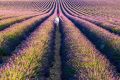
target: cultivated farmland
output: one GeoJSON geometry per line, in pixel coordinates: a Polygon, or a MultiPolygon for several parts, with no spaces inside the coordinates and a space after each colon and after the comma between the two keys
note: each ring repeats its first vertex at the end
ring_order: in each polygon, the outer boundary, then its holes
{"type": "Polygon", "coordinates": [[[0,80],[120,80],[120,4],[120,0],[115,0],[117,1],[112,0],[106,1],[108,0],[1,0],[0,3],[0,80]]]}

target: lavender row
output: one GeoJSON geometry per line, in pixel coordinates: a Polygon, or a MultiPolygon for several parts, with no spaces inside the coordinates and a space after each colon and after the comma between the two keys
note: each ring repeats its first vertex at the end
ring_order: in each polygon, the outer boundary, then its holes
{"type": "Polygon", "coordinates": [[[13,24],[18,23],[25,20],[29,19],[35,16],[36,15],[23,15],[25,16],[21,15],[23,16],[14,17],[6,19],[1,20],[0,23],[0,30],[2,30],[8,27],[13,24]]]}
{"type": "Polygon", "coordinates": [[[26,41],[25,41],[13,52],[14,54],[8,61],[5,65],[0,68],[0,78],[1,80],[4,79],[12,80],[16,79],[20,80],[33,79],[39,79],[44,80],[45,76],[46,78],[46,73],[48,72],[50,57],[51,59],[52,54],[50,46],[52,41],[52,38],[54,30],[53,22],[54,18],[54,15],[48,19],[43,23],[28,37],[26,41]]]}
{"type": "Polygon", "coordinates": [[[0,32],[0,54],[1,56],[6,55],[10,55],[7,53],[10,53],[13,49],[14,51],[14,49],[21,41],[22,40],[26,38],[29,34],[31,32],[36,28],[38,27],[36,26],[40,26],[38,25],[42,23],[40,22],[42,22],[51,15],[54,10],[54,6],[51,11],[48,13],[43,15],[37,16],[22,22],[18,24],[13,25],[6,29],[0,32]]]}
{"type": "MultiPolygon", "coordinates": [[[[68,8],[68,9],[66,9],[70,14],[72,14],[73,16],[76,16],[85,20],[89,21],[105,29],[109,30],[110,32],[117,33],[117,34],[120,34],[120,28],[119,25],[115,25],[113,23],[111,23],[104,20],[103,18],[101,22],[100,19],[99,20],[94,20],[94,19],[88,17],[86,17],[78,13],[78,14],[76,10],[71,9],[71,7],[66,5],[66,7],[63,8],[68,8]],[[70,7],[70,8],[69,7],[70,7]]],[[[64,5],[65,6],[65,5],[64,5]]]]}
{"type": "Polygon", "coordinates": [[[83,35],[75,26],[71,21],[66,18],[67,17],[62,16],[61,28],[62,36],[62,46],[61,50],[62,62],[62,69],[63,73],[62,75],[64,80],[95,80],[119,80],[119,78],[115,72],[112,66],[111,66],[109,61],[102,55],[88,39],[84,36],[83,35]]]}
{"type": "Polygon", "coordinates": [[[97,48],[98,49],[103,53],[105,54],[103,55],[107,55],[106,56],[110,61],[113,65],[115,65],[118,72],[120,71],[119,67],[120,63],[119,65],[120,61],[120,37],[111,33],[110,32],[95,25],[89,22],[82,19],[80,19],[76,17],[74,17],[70,15],[66,12],[62,6],[63,5],[61,5],[63,13],[71,20],[75,23],[75,25],[81,30],[79,31],[83,31],[81,32],[85,34],[83,35],[86,35],[91,42],[92,40],[92,44],[93,42],[97,48]]]}

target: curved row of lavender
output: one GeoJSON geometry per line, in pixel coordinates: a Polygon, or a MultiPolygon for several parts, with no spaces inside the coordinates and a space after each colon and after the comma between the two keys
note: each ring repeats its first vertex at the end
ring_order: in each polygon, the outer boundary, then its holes
{"type": "Polygon", "coordinates": [[[46,9],[50,7],[50,5],[51,7],[54,2],[54,0],[45,0],[33,1],[35,0],[31,1],[23,1],[25,0],[21,1],[16,1],[18,0],[14,1],[0,1],[0,8],[2,8],[4,10],[13,10],[17,11],[15,10],[22,11],[27,11],[25,10],[29,11],[33,11],[44,12],[44,10],[48,11],[46,9]]]}
{"type": "Polygon", "coordinates": [[[81,31],[87,36],[85,37],[89,37],[88,38],[97,48],[98,49],[102,52],[103,52],[113,65],[115,65],[116,68],[119,72],[120,54],[120,37],[111,33],[108,31],[93,24],[89,22],[79,18],[75,17],[72,16],[67,13],[62,6],[63,5],[61,5],[63,12],[67,17],[73,21],[80,30],[81,31]]]}
{"type": "Polygon", "coordinates": [[[0,32],[0,55],[3,56],[9,55],[12,50],[14,50],[14,49],[21,41],[27,37],[30,33],[31,32],[40,24],[47,18],[52,14],[53,14],[54,8],[54,6],[52,6],[52,8],[50,12],[43,15],[34,16],[34,17],[29,19],[16,24],[12,25],[5,29],[0,32]]]}
{"type": "Polygon", "coordinates": [[[55,2],[52,0],[46,1],[48,0],[44,1],[0,1],[0,20],[3,19],[9,18],[10,17],[26,15],[38,15],[36,14],[40,15],[48,13],[52,8],[52,6],[53,6],[55,2]]]}
{"type": "Polygon", "coordinates": [[[72,8],[73,10],[78,12],[80,14],[84,14],[86,16],[95,16],[95,17],[99,16],[107,18],[111,17],[112,18],[118,18],[119,20],[120,16],[119,13],[120,15],[119,9],[120,11],[119,7],[119,3],[115,3],[118,1],[108,0],[110,1],[103,0],[97,1],[99,0],[61,0],[64,4],[68,6],[68,8],[72,8]]]}
{"type": "Polygon", "coordinates": [[[47,76],[48,70],[46,69],[48,69],[50,65],[49,64],[49,60],[53,54],[52,55],[51,49],[50,47],[53,39],[54,25],[54,23],[53,22],[56,14],[54,13],[51,17],[46,20],[24,41],[20,44],[12,54],[15,54],[11,57],[10,58],[7,63],[3,65],[0,69],[0,79],[3,80],[17,80],[15,79],[19,80],[34,79],[38,79],[45,80],[43,79],[47,76]]]}
{"type": "MultiPolygon", "coordinates": [[[[101,27],[110,31],[111,32],[118,34],[120,34],[120,26],[119,28],[120,24],[119,23],[120,21],[116,20],[118,19],[112,18],[111,17],[109,18],[104,19],[103,17],[98,17],[97,15],[97,18],[89,15],[90,16],[85,16],[85,12],[84,14],[81,14],[77,11],[79,11],[76,7],[74,2],[74,6],[73,4],[72,6],[73,3],[69,3],[68,1],[65,1],[63,5],[64,5],[64,7],[68,13],[70,13],[72,15],[83,19],[93,23],[101,27]],[[108,20],[109,19],[111,20],[108,20]]],[[[78,9],[80,7],[79,5],[78,9]]]]}
{"type": "Polygon", "coordinates": [[[62,14],[61,16],[62,18],[61,25],[62,39],[61,57],[62,59],[62,69],[63,73],[62,75],[64,80],[119,80],[119,78],[113,68],[110,64],[108,60],[100,53],[90,41],[80,32],[78,28],[76,28],[74,24],[64,16],[62,14]]]}
{"type": "Polygon", "coordinates": [[[14,9],[10,12],[12,13],[13,12],[12,16],[9,12],[9,9],[8,12],[6,12],[5,13],[3,9],[3,11],[4,12],[0,12],[1,21],[0,19],[0,30],[2,30],[16,23],[18,23],[24,21],[37,15],[41,15],[49,13],[53,8],[54,4],[55,6],[55,2],[51,1],[53,0],[50,1],[47,2],[47,1],[38,2],[42,5],[38,5],[36,1],[30,2],[26,1],[28,2],[24,1],[23,2],[21,1],[14,1],[16,2],[12,1],[8,2],[10,1],[6,2],[8,1],[0,1],[0,4],[2,4],[4,8],[6,6],[10,8],[9,6],[11,6],[11,4],[15,4],[12,6],[16,5],[14,6],[18,6],[22,8],[24,6],[26,5],[24,4],[28,4],[25,6],[30,6],[36,8],[38,10],[37,7],[39,7],[39,9],[44,9],[39,11],[30,12],[30,14],[28,10],[25,11],[27,12],[21,11],[20,12],[18,8],[19,14],[16,10],[14,14],[14,9]],[[21,5],[19,5],[20,2],[21,5]],[[8,14],[6,16],[6,13],[8,14]]]}
{"type": "Polygon", "coordinates": [[[31,18],[37,15],[21,15],[23,16],[13,17],[9,18],[0,20],[0,30],[2,30],[10,26],[11,25],[16,24],[14,23],[18,23],[31,18]]]}
{"type": "MultiPolygon", "coordinates": [[[[47,1],[46,4],[41,5],[41,9],[43,5],[44,5],[44,10],[43,11],[40,10],[41,12],[34,14],[31,13],[31,14],[22,14],[22,15],[18,15],[17,17],[15,17],[14,16],[9,18],[10,18],[4,19],[4,17],[3,17],[3,20],[0,21],[0,30],[2,30],[11,25],[23,21],[23,20],[26,20],[36,15],[43,15],[43,14],[47,14],[48,12],[50,12],[53,7],[55,3],[53,2],[48,3],[47,1]],[[45,6],[45,5],[47,5],[45,6]]],[[[31,6],[36,7],[37,10],[39,9],[37,9],[37,6],[36,6],[37,4],[35,4],[35,2],[33,2],[33,4],[31,6]],[[33,4],[34,4],[34,5],[33,4]]],[[[24,6],[25,5],[25,3],[20,6],[22,7],[22,5],[24,6]]],[[[9,6],[8,4],[6,6],[9,6]]],[[[10,3],[12,3],[11,1],[10,3]]],[[[18,2],[16,3],[17,4],[18,2]]],[[[44,1],[45,2],[45,1],[44,1]]],[[[27,2],[26,2],[27,3],[27,2]]],[[[32,3],[32,2],[31,2],[32,3]]],[[[15,3],[14,3],[15,4],[15,3]]],[[[39,7],[40,8],[40,7],[39,7]]]]}

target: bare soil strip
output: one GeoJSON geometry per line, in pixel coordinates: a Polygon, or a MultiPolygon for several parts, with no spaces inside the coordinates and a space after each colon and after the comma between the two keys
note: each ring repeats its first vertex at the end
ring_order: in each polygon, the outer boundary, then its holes
{"type": "Polygon", "coordinates": [[[54,58],[52,67],[50,69],[50,78],[49,76],[48,80],[61,80],[61,61],[60,54],[61,40],[61,35],[59,30],[59,26],[54,26],[56,27],[55,36],[55,41],[54,45],[55,43],[54,48],[54,58]]]}

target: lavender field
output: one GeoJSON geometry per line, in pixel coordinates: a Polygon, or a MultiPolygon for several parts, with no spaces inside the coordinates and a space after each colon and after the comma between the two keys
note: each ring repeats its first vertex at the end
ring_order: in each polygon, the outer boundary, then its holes
{"type": "Polygon", "coordinates": [[[0,0],[0,80],[120,80],[120,4],[120,0],[0,0]]]}

